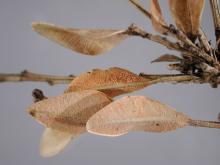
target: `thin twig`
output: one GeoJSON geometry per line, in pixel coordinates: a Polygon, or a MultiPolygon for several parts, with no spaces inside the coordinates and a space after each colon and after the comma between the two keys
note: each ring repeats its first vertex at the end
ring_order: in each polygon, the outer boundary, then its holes
{"type": "Polygon", "coordinates": [[[212,121],[197,120],[190,119],[188,123],[189,123],[190,126],[200,127],[213,128],[220,129],[220,122],[212,121]]]}
{"type": "Polygon", "coordinates": [[[129,2],[130,2],[139,10],[146,16],[151,19],[151,13],[146,10],[138,1],[139,0],[129,0],[129,2]]]}
{"type": "Polygon", "coordinates": [[[186,50],[178,44],[173,42],[169,40],[165,37],[158,35],[151,34],[145,31],[136,25],[134,24],[130,25],[127,31],[128,34],[134,36],[139,36],[143,38],[148,39],[154,42],[156,42],[167,47],[168,49],[173,50],[184,52],[187,52],[187,50],[186,50]]]}
{"type": "Polygon", "coordinates": [[[205,83],[204,81],[199,78],[195,76],[186,75],[182,74],[168,74],[162,75],[164,74],[160,75],[161,74],[156,75],[152,75],[141,73],[140,76],[148,79],[150,78],[152,79],[152,83],[156,84],[157,83],[185,83],[205,83]]]}
{"type": "Polygon", "coordinates": [[[210,45],[208,40],[203,30],[202,29],[201,27],[199,30],[199,38],[198,36],[201,45],[205,50],[207,52],[210,54],[212,55],[210,56],[213,56],[212,49],[211,45],[210,45]]]}
{"type": "MultiPolygon", "coordinates": [[[[218,64],[214,58],[209,55],[203,50],[200,49],[196,47],[191,47],[190,45],[186,46],[182,46],[179,44],[171,41],[165,37],[158,35],[151,34],[145,31],[136,25],[134,24],[132,24],[128,29],[127,31],[128,35],[139,36],[143,38],[148,39],[154,42],[156,42],[167,47],[168,49],[173,50],[180,51],[178,52],[184,53],[188,55],[192,56],[196,58],[199,58],[212,64],[220,65],[218,64]]],[[[181,35],[181,38],[185,36],[183,35],[181,35]]],[[[180,34],[182,33],[177,33],[180,34]]]]}
{"type": "Polygon", "coordinates": [[[50,85],[61,84],[67,84],[71,82],[74,78],[74,76],[59,76],[49,75],[33,73],[26,70],[20,73],[16,74],[9,74],[1,73],[0,76],[0,82],[18,82],[25,81],[42,82],[46,82],[50,85]]]}
{"type": "MultiPolygon", "coordinates": [[[[158,83],[169,83],[167,82],[176,83],[205,83],[204,81],[199,78],[194,76],[190,76],[181,74],[148,74],[140,73],[140,76],[147,79],[145,81],[139,82],[127,83],[117,84],[114,86],[99,86],[98,85],[97,90],[107,89],[122,88],[126,87],[135,86],[150,85],[158,83]]],[[[50,85],[63,84],[68,84],[76,77],[72,76],[58,76],[41,74],[33,73],[28,71],[24,71],[18,74],[0,74],[0,82],[20,82],[24,81],[41,82],[46,82],[50,85]]]]}

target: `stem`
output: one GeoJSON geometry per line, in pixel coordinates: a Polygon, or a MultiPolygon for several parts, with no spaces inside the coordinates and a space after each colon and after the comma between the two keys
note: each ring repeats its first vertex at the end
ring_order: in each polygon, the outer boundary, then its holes
{"type": "Polygon", "coordinates": [[[138,9],[146,16],[151,19],[151,13],[146,10],[138,1],[139,0],[129,0],[129,2],[130,2],[138,9]]]}
{"type": "MultiPolygon", "coordinates": [[[[191,56],[202,59],[203,61],[207,61],[210,63],[216,63],[216,60],[205,52],[206,51],[201,50],[192,43],[180,30],[176,35],[174,31],[172,34],[173,35],[174,35],[188,46],[184,47],[177,43],[171,41],[165,37],[158,35],[151,34],[142,29],[136,25],[135,24],[131,24],[133,25],[130,25],[127,31],[127,34],[133,36],[139,36],[143,38],[147,39],[165,46],[169,49],[178,51],[182,53],[188,54],[191,56]]],[[[218,65],[219,65],[219,63],[215,64],[218,65]]],[[[172,30],[170,31],[173,31],[173,27],[172,30]]]]}
{"type": "Polygon", "coordinates": [[[148,79],[151,78],[153,83],[169,83],[167,82],[176,83],[181,83],[179,82],[184,83],[206,83],[204,82],[200,79],[198,77],[185,75],[181,74],[175,74],[171,75],[173,74],[157,75],[150,75],[142,73],[141,72],[140,76],[148,79]]]}
{"type": "MultiPolygon", "coordinates": [[[[136,86],[150,85],[160,83],[170,83],[168,82],[175,83],[205,83],[199,78],[194,76],[190,76],[181,74],[161,74],[163,75],[158,74],[152,75],[154,74],[148,74],[140,73],[140,76],[146,79],[145,81],[128,83],[122,83],[113,85],[105,86],[100,86],[94,89],[97,89],[95,90],[113,89],[129,87],[136,86]]],[[[0,74],[0,82],[21,82],[25,81],[42,82],[46,82],[50,85],[63,84],[68,84],[76,77],[72,76],[58,76],[41,74],[33,73],[28,71],[24,71],[19,74],[0,74]]]]}
{"type": "Polygon", "coordinates": [[[210,56],[213,56],[212,52],[212,48],[208,41],[208,40],[203,30],[200,28],[199,30],[199,34],[198,38],[202,47],[206,50],[205,51],[209,53],[210,54],[212,55],[210,56]]]}
{"type": "Polygon", "coordinates": [[[154,35],[147,32],[142,29],[134,24],[130,25],[127,31],[127,34],[133,36],[139,36],[143,38],[148,39],[154,42],[158,43],[167,47],[168,49],[172,50],[181,51],[179,52],[184,52],[188,51],[184,49],[179,45],[169,40],[165,37],[158,35],[154,35]]]}
{"type": "Polygon", "coordinates": [[[33,73],[26,70],[18,74],[7,74],[1,73],[0,76],[0,82],[20,82],[25,81],[42,82],[46,82],[50,85],[61,84],[67,84],[71,82],[74,78],[74,76],[58,76],[42,74],[33,73]]]}
{"type": "Polygon", "coordinates": [[[190,126],[200,127],[213,128],[220,129],[220,122],[211,121],[197,120],[190,119],[188,123],[189,123],[190,126]]]}

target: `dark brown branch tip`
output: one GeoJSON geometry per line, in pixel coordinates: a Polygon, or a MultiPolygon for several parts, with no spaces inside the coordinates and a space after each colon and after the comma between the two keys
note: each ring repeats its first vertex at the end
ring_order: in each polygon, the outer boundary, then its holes
{"type": "Polygon", "coordinates": [[[172,24],[170,24],[168,30],[172,33],[176,35],[178,35],[180,31],[172,24]]]}
{"type": "Polygon", "coordinates": [[[6,79],[4,77],[0,77],[0,82],[3,83],[1,82],[6,82],[6,79]]]}
{"type": "Polygon", "coordinates": [[[43,91],[39,89],[35,89],[32,91],[32,95],[34,99],[34,102],[38,102],[42,100],[47,99],[47,97],[45,97],[43,91]]]}
{"type": "Polygon", "coordinates": [[[48,80],[47,83],[52,86],[54,85],[54,82],[52,80],[48,80]]]}
{"type": "Polygon", "coordinates": [[[150,34],[144,31],[135,24],[133,23],[128,27],[127,32],[128,35],[141,36],[143,38],[148,38],[150,34]]]}
{"type": "Polygon", "coordinates": [[[133,23],[128,27],[127,32],[129,34],[133,34],[131,35],[138,34],[137,31],[137,26],[133,23]]]}
{"type": "Polygon", "coordinates": [[[24,76],[28,74],[29,73],[28,70],[23,70],[21,73],[22,76],[24,76]]]}
{"type": "Polygon", "coordinates": [[[218,39],[219,39],[220,35],[220,27],[217,27],[215,30],[215,34],[218,39]]]}

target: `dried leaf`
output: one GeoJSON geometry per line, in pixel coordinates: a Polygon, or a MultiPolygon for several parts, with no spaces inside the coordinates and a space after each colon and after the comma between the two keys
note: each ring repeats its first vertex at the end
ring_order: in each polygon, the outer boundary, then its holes
{"type": "Polygon", "coordinates": [[[104,88],[101,91],[110,97],[114,97],[123,94],[135,91],[143,88],[147,86],[148,85],[147,83],[140,85],[136,86],[124,87],[120,88],[116,88],[114,87],[118,85],[117,84],[129,83],[136,82],[143,82],[148,80],[135,74],[127,70],[119,68],[113,67],[115,68],[110,68],[107,70],[93,70],[92,72],[84,73],[79,76],[72,81],[69,86],[66,92],[70,92],[75,91],[90,89],[97,89],[104,88]],[[108,88],[105,89],[105,87],[108,87],[108,88]],[[109,88],[109,87],[111,87],[113,88],[109,88]]]}
{"type": "Polygon", "coordinates": [[[40,147],[40,152],[41,156],[46,157],[50,157],[55,155],[59,153],[70,143],[72,139],[78,137],[78,134],[74,135],[74,134],[68,132],[64,132],[50,128],[46,128],[42,136],[40,147]]]}
{"type": "Polygon", "coordinates": [[[104,94],[98,91],[90,90],[86,91],[67,93],[60,96],[43,100],[38,102],[31,105],[28,110],[31,115],[39,122],[47,127],[42,137],[41,144],[41,155],[46,157],[55,155],[64,149],[66,145],[70,142],[70,140],[75,138],[86,131],[86,123],[91,116],[98,111],[111,102],[111,100],[104,94]]]}
{"type": "Polygon", "coordinates": [[[128,37],[128,36],[129,35],[125,34],[125,30],[111,30],[103,29],[97,30],[85,29],[67,28],[59,27],[55,25],[44,23],[37,22],[32,24],[33,29],[38,33],[52,41],[53,41],[65,47],[77,52],[87,55],[96,55],[104,53],[108,51],[109,51],[116,46],[122,41],[128,37]]]}
{"type": "Polygon", "coordinates": [[[167,27],[167,25],[163,17],[160,6],[158,0],[151,0],[151,11],[152,19],[151,17],[152,23],[152,24],[155,30],[158,32],[163,34],[167,32],[169,30],[165,27],[167,27]]]}
{"type": "Polygon", "coordinates": [[[205,3],[205,1],[203,0],[169,0],[169,5],[172,16],[174,19],[178,28],[182,30],[183,32],[187,34],[188,37],[193,38],[198,34],[200,26],[202,14],[205,3]]]}
{"type": "Polygon", "coordinates": [[[188,125],[189,118],[185,115],[183,113],[177,112],[173,109],[157,101],[146,98],[142,96],[127,96],[114,102],[105,107],[90,118],[86,125],[88,132],[106,136],[118,136],[126,133],[130,131],[140,131],[161,132],[165,132],[177,129],[188,125]]]}
{"type": "Polygon", "coordinates": [[[178,56],[167,54],[165,54],[156,59],[152,61],[152,63],[157,62],[177,62],[181,61],[181,57],[180,59],[178,56]]]}
{"type": "Polygon", "coordinates": [[[38,121],[47,127],[66,132],[74,133],[79,131],[84,132],[85,130],[85,125],[88,119],[95,113],[111,102],[111,100],[103,93],[98,91],[90,90],[84,90],[86,91],[72,92],[68,93],[55,97],[40,101],[31,105],[28,110],[31,115],[38,121]]]}

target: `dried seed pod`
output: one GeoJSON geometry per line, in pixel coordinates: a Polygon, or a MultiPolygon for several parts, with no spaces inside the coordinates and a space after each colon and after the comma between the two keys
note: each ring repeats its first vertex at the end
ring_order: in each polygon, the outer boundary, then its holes
{"type": "Polygon", "coordinates": [[[77,52],[87,55],[96,55],[104,53],[108,51],[109,51],[116,46],[122,41],[128,37],[128,35],[124,33],[127,30],[109,30],[105,29],[95,30],[87,29],[65,28],[61,27],[51,24],[37,22],[32,24],[33,29],[38,33],[52,41],[53,41],[65,47],[77,52]]]}
{"type": "Polygon", "coordinates": [[[202,14],[205,2],[204,0],[169,0],[169,5],[171,14],[175,21],[178,28],[182,30],[183,32],[187,34],[187,36],[193,39],[198,35],[200,27],[202,14]]]}
{"type": "Polygon", "coordinates": [[[165,54],[156,59],[151,62],[151,63],[160,62],[180,62],[181,60],[181,58],[177,56],[169,54],[165,54]]]}
{"type": "Polygon", "coordinates": [[[151,0],[151,16],[152,16],[151,18],[152,24],[155,30],[158,32],[163,34],[167,32],[169,30],[165,27],[167,27],[167,25],[163,17],[160,6],[158,0],[151,0]]]}
{"type": "Polygon", "coordinates": [[[28,111],[33,117],[35,119],[42,124],[47,127],[46,131],[43,135],[41,145],[41,154],[44,156],[52,156],[62,151],[64,147],[68,144],[70,140],[78,136],[86,131],[86,123],[91,116],[98,111],[111,102],[111,100],[105,94],[98,91],[92,90],[78,92],[73,92],[64,94],[57,97],[46,99],[33,104],[28,108],[28,111]]]}
{"type": "Polygon", "coordinates": [[[147,82],[148,80],[133,73],[127,70],[120,68],[119,68],[113,67],[115,68],[110,68],[107,70],[94,70],[91,72],[82,74],[73,80],[70,84],[66,92],[70,92],[75,91],[90,89],[98,89],[107,95],[111,97],[114,97],[123,94],[135,91],[143,88],[149,85],[147,82]],[[132,83],[134,82],[146,82],[145,84],[134,86],[118,88],[114,87],[119,84],[132,83]],[[107,87],[106,89],[104,88],[107,87]]]}
{"type": "Polygon", "coordinates": [[[73,133],[65,132],[50,128],[46,128],[42,136],[40,146],[40,154],[44,157],[50,157],[55,155],[62,151],[71,141],[72,139],[76,139],[81,133],[82,132],[77,132],[73,133]]]}
{"type": "Polygon", "coordinates": [[[157,101],[149,99],[145,97],[141,96],[127,96],[108,105],[91,117],[87,123],[87,129],[90,133],[94,133],[99,135],[110,136],[117,136],[125,134],[130,131],[140,131],[161,132],[165,132],[174,130],[178,128],[181,128],[188,125],[189,118],[185,115],[183,113],[177,112],[173,109],[157,101]]]}

